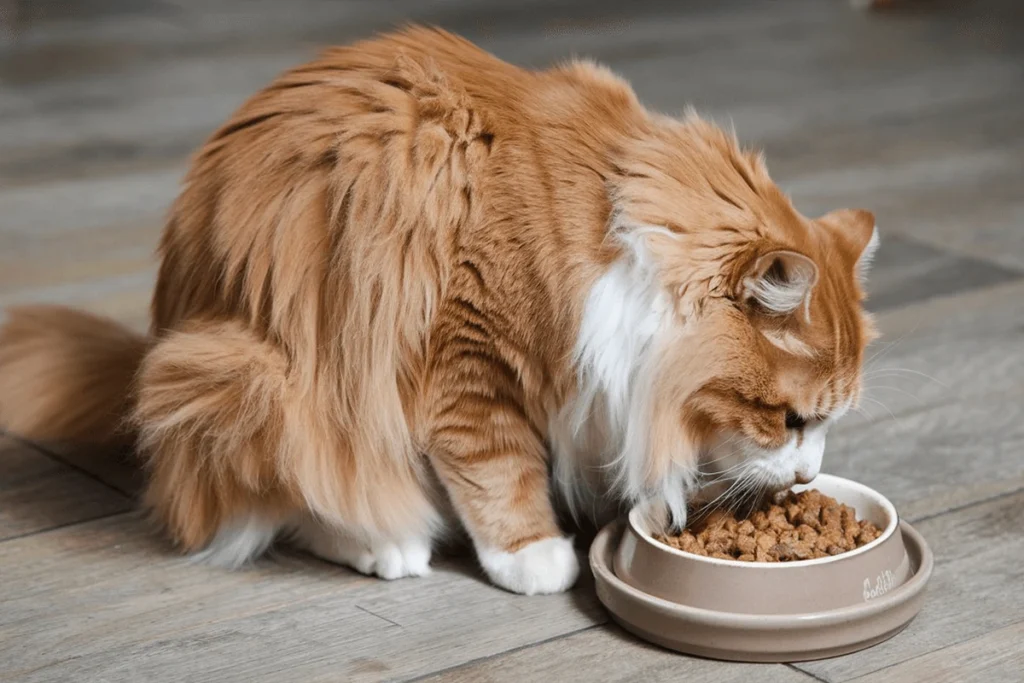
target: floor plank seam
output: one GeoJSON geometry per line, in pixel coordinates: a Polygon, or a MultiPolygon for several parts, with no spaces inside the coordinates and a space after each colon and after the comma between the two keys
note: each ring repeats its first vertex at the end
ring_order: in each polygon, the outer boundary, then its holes
{"type": "Polygon", "coordinates": [[[41,529],[0,539],[0,544],[21,539],[27,538],[65,529],[79,525],[86,524],[118,516],[131,514],[134,511],[130,509],[116,512],[102,514],[94,517],[78,520],[41,529]]]}
{"type": "MultiPolygon", "coordinates": [[[[918,234],[914,234],[895,229],[894,233],[902,239],[913,242],[962,259],[970,259],[980,263],[996,267],[1024,277],[1024,269],[1017,265],[1004,263],[989,255],[972,252],[967,249],[946,243],[935,242],[918,234]]],[[[975,291],[982,291],[1017,281],[1016,279],[1012,278],[1001,283],[972,288],[975,291]]]]}
{"type": "Polygon", "coordinates": [[[128,492],[108,482],[86,469],[70,461],[43,445],[12,433],[0,430],[0,436],[4,436],[27,448],[31,449],[73,470],[124,498],[132,501],[135,497],[128,492]]]}
{"type": "Polygon", "coordinates": [[[929,521],[947,514],[951,514],[972,508],[976,506],[989,503],[1013,496],[1020,493],[1024,492],[1024,487],[1017,487],[1015,489],[972,501],[944,510],[938,512],[930,513],[921,517],[911,518],[906,520],[914,524],[918,524],[929,521]]]}
{"type": "Polygon", "coordinates": [[[405,679],[400,679],[405,683],[415,683],[477,665],[501,657],[519,652],[533,647],[555,642],[608,625],[608,620],[593,624],[548,638],[516,647],[500,652],[469,660],[462,663],[405,679]]]}
{"type": "Polygon", "coordinates": [[[804,670],[805,669],[800,668],[799,664],[787,663],[785,666],[791,669],[807,676],[816,681],[823,683],[831,683],[828,679],[824,678],[813,672],[804,670]]]}
{"type": "Polygon", "coordinates": [[[401,629],[402,625],[394,621],[376,613],[357,604],[355,608],[367,614],[382,620],[392,625],[401,629]]]}

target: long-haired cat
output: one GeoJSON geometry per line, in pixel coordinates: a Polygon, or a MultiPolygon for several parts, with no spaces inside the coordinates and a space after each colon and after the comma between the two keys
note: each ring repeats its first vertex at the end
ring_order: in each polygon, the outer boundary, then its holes
{"type": "Polygon", "coordinates": [[[651,500],[677,525],[684,525],[687,505],[710,479],[746,493],[782,489],[818,473],[827,428],[859,397],[863,349],[872,336],[860,279],[876,242],[873,217],[866,211],[838,211],[816,220],[802,217],[769,178],[761,156],[740,149],[733,136],[691,114],[680,121],[646,111],[626,83],[599,66],[579,61],[538,73],[516,68],[439,29],[413,29],[326,52],[318,60],[287,72],[247,102],[199,151],[165,226],[149,336],[138,336],[113,322],[56,306],[14,309],[0,335],[0,426],[30,439],[110,442],[129,438],[148,472],[144,502],[179,547],[221,565],[238,566],[285,537],[320,556],[387,579],[427,574],[433,545],[447,529],[464,527],[489,578],[506,589],[531,594],[565,590],[578,576],[577,556],[555,517],[557,498],[583,513],[604,504],[651,500]]]}

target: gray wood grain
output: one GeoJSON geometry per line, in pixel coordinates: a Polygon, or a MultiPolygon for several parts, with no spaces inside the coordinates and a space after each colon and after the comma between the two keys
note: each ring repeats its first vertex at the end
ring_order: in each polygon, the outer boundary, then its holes
{"type": "Polygon", "coordinates": [[[637,681],[652,682],[685,681],[689,683],[744,683],[753,680],[763,683],[809,683],[814,680],[811,676],[783,665],[725,663],[689,657],[642,643],[616,626],[610,625],[605,628],[595,628],[481,662],[453,668],[422,680],[432,683],[497,683],[503,681],[557,681],[562,682],[591,681],[631,683],[637,681]]]}
{"type": "Polygon", "coordinates": [[[35,681],[69,680],[146,681],[212,680],[243,681],[275,679],[356,681],[405,678],[489,656],[600,624],[605,618],[586,579],[572,594],[530,598],[509,594],[487,585],[464,561],[441,561],[430,578],[389,582],[363,577],[347,570],[288,553],[260,562],[254,569],[234,573],[196,565],[173,555],[134,513],[1,543],[0,680],[35,681]]]}
{"type": "MultiPolygon", "coordinates": [[[[11,438],[0,435],[0,541],[41,532],[124,511],[130,507],[127,499],[111,488],[11,438]]],[[[0,562],[0,576],[7,577],[8,567],[0,562]]],[[[0,588],[0,597],[7,594],[0,588]]]]}
{"type": "Polygon", "coordinates": [[[970,640],[856,679],[857,683],[915,683],[922,680],[931,683],[1015,683],[1019,681],[1024,670],[1024,648],[1020,647],[1024,639],[1024,622],[1005,627],[970,640]]]}

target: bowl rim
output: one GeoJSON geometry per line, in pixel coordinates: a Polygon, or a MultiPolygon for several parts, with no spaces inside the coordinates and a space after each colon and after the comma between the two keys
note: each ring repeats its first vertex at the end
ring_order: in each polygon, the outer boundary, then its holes
{"type": "Polygon", "coordinates": [[[699,555],[671,547],[657,540],[644,530],[638,519],[642,510],[648,503],[644,502],[634,506],[627,515],[627,523],[636,535],[649,545],[653,545],[657,550],[690,560],[694,560],[711,564],[752,569],[766,569],[777,570],[825,565],[855,558],[879,546],[895,534],[900,525],[899,516],[893,504],[881,493],[864,484],[836,475],[821,473],[812,482],[799,486],[800,490],[808,490],[814,487],[815,482],[825,479],[857,491],[875,500],[888,514],[889,520],[881,535],[864,546],[833,556],[784,562],[745,562],[737,560],[727,560],[699,555]]]}

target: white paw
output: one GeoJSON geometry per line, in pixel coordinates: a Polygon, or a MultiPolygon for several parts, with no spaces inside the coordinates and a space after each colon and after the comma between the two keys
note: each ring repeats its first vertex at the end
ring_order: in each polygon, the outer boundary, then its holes
{"type": "Polygon", "coordinates": [[[427,576],[430,572],[429,564],[431,553],[430,544],[420,539],[415,539],[399,545],[387,543],[374,547],[372,554],[373,558],[373,564],[372,573],[383,579],[390,580],[413,576],[427,576]]]}
{"type": "Polygon", "coordinates": [[[579,565],[571,538],[552,537],[532,543],[513,553],[497,550],[478,549],[478,556],[486,573],[495,584],[510,591],[526,595],[557,593],[569,589],[575,582],[579,573],[579,565]]]}
{"type": "Polygon", "coordinates": [[[365,575],[373,575],[389,580],[412,576],[427,576],[430,572],[431,545],[427,539],[413,539],[400,544],[381,542],[369,547],[344,534],[320,526],[308,525],[299,530],[297,538],[300,544],[316,556],[329,562],[345,565],[365,575]]]}

